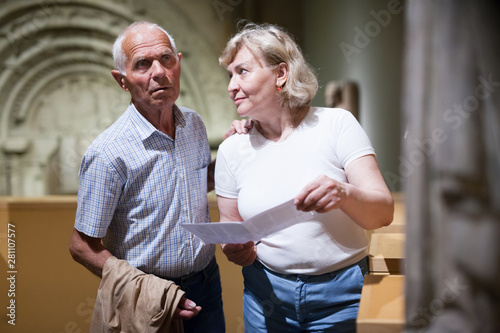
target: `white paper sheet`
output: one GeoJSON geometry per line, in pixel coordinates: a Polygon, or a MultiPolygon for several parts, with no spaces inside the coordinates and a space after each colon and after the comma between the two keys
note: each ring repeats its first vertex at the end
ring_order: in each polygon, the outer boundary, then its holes
{"type": "Polygon", "coordinates": [[[259,214],[243,222],[226,222],[196,223],[192,224],[184,223],[179,224],[184,228],[197,236],[206,244],[245,243],[249,241],[257,241],[278,231],[286,228],[297,223],[306,221],[312,218],[313,212],[305,212],[297,210],[292,199],[282,204],[259,214]]]}

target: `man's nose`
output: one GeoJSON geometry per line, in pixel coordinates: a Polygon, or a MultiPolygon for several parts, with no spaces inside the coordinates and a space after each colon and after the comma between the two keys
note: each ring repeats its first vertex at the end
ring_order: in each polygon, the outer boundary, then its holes
{"type": "Polygon", "coordinates": [[[164,66],[157,60],[154,60],[151,67],[152,73],[152,77],[155,79],[161,78],[166,76],[166,70],[164,66]]]}

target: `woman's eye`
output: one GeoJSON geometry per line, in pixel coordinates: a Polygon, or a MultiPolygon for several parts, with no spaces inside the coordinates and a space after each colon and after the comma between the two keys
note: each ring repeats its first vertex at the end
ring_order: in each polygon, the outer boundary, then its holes
{"type": "Polygon", "coordinates": [[[242,68],[241,70],[240,68],[240,74],[244,74],[248,72],[247,70],[242,68]]]}

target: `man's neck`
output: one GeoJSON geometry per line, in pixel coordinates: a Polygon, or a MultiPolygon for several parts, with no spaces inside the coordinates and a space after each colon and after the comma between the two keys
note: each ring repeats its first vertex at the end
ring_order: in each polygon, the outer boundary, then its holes
{"type": "Polygon", "coordinates": [[[173,139],[175,139],[175,121],[173,113],[173,106],[162,108],[150,108],[146,109],[142,108],[134,103],[134,105],[140,114],[147,120],[157,129],[162,132],[168,135],[173,139]]]}

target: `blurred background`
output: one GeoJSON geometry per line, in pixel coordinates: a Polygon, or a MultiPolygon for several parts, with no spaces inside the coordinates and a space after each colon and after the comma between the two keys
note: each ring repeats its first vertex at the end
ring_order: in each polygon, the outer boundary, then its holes
{"type": "Polygon", "coordinates": [[[0,196],[31,196],[77,194],[78,172],[83,153],[94,138],[122,114],[129,102],[129,95],[120,89],[109,73],[113,66],[111,51],[112,43],[121,30],[133,21],[144,20],[158,23],[173,35],[182,57],[181,93],[177,104],[195,109],[204,119],[214,154],[223,134],[237,114],[227,92],[228,79],[224,69],[218,65],[218,57],[231,35],[236,33],[238,19],[278,24],[292,33],[319,77],[320,89],[312,104],[316,106],[327,106],[327,85],[342,87],[348,84],[355,87],[354,112],[372,141],[382,173],[392,191],[400,191],[403,178],[399,175],[401,126],[400,105],[405,2],[392,0],[353,1],[345,0],[147,0],[143,1],[121,0],[18,0],[0,2],[0,196]]]}
{"type": "MultiPolygon", "coordinates": [[[[107,0],[0,0],[0,256],[0,332],[36,332],[88,332],[96,293],[100,280],[71,259],[68,244],[74,221],[80,161],[89,144],[124,112],[129,102],[129,94],[119,88],[109,72],[113,69],[112,44],[122,29],[134,21],[152,21],[162,26],[174,37],[178,51],[182,52],[181,91],[177,104],[195,109],[203,117],[214,157],[225,132],[237,115],[227,91],[228,78],[225,70],[218,65],[218,57],[241,20],[279,24],[293,35],[318,76],[320,88],[312,106],[344,106],[354,113],[372,141],[382,173],[392,191],[399,192],[403,184],[399,171],[401,126],[400,105],[405,6],[403,2],[391,0],[354,1],[350,0],[107,0]],[[13,234],[16,238],[14,253],[9,239],[13,234]],[[7,278],[15,271],[14,285],[7,278]],[[7,309],[10,301],[15,301],[15,309],[7,309]],[[16,261],[13,269],[9,260],[13,255],[16,261]],[[15,315],[14,326],[10,316],[13,310],[15,315]]],[[[241,268],[228,262],[218,248],[217,255],[221,270],[227,332],[243,332],[241,268]]],[[[219,221],[215,195],[209,193],[211,221],[219,221]]],[[[399,217],[404,214],[404,209],[398,209],[399,217]]]]}
{"type": "MultiPolygon", "coordinates": [[[[225,132],[237,115],[227,92],[228,76],[218,63],[218,57],[241,19],[280,25],[293,35],[316,72],[321,86],[311,105],[345,107],[357,117],[376,150],[378,164],[395,200],[394,221],[390,226],[367,232],[371,242],[369,251],[370,273],[365,279],[357,325],[358,333],[404,332],[499,332],[500,328],[500,242],[500,94],[500,73],[499,2],[495,0],[466,1],[440,0],[9,0],[0,2],[0,332],[87,333],[100,280],[72,260],[67,248],[75,217],[80,161],[88,145],[126,110],[130,95],[120,89],[110,74],[113,67],[111,49],[116,36],[133,21],[155,21],[171,33],[182,56],[181,93],[176,104],[194,109],[203,117],[214,157],[225,132]]],[[[243,332],[241,268],[228,262],[218,247],[216,255],[221,269],[227,332],[243,332]]],[[[211,221],[219,221],[214,192],[209,193],[211,221]]]]}

